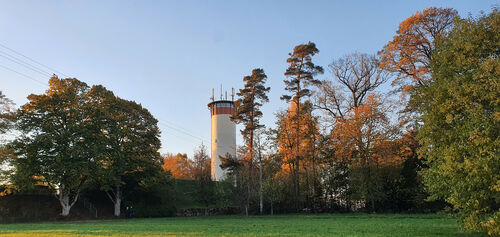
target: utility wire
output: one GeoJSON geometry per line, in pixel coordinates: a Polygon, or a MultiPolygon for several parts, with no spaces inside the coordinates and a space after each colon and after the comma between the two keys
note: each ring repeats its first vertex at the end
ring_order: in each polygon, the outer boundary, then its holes
{"type": "Polygon", "coordinates": [[[166,131],[162,131],[162,133],[166,133],[167,134],[175,137],[190,143],[193,141],[189,139],[184,137],[179,136],[173,133],[168,130],[166,131]]]}
{"type": "Polygon", "coordinates": [[[39,73],[45,76],[51,76],[51,74],[50,73],[45,71],[42,69],[34,67],[26,63],[11,55],[0,50],[0,56],[17,64],[25,67],[31,70],[39,73]],[[6,55],[3,55],[4,54],[6,55]]]}
{"type": "MultiPolygon", "coordinates": [[[[5,52],[0,50],[0,53],[6,54],[4,55],[0,54],[3,57],[27,68],[34,71],[46,76],[50,76],[52,74],[43,69],[30,63],[9,54],[5,52]]],[[[208,141],[198,136],[194,135],[188,130],[180,126],[166,120],[162,119],[158,119],[159,123],[169,128],[201,141],[210,144],[208,141]]],[[[43,64],[23,54],[4,45],[0,43],[0,47],[2,47],[16,54],[21,56],[26,59],[50,70],[58,73],[64,76],[69,77],[69,76],[43,64]]],[[[30,76],[7,67],[2,65],[0,65],[3,68],[16,73],[36,82],[44,85],[48,86],[48,84],[30,76]]],[[[186,140],[186,138],[181,137],[169,132],[165,132],[167,133],[181,139],[186,140]]]]}
{"type": "MultiPolygon", "coordinates": [[[[171,125],[172,126],[173,126],[184,131],[188,133],[189,133],[193,134],[189,131],[191,130],[186,129],[181,126],[168,121],[168,120],[161,119],[165,122],[171,125]]],[[[200,137],[199,137],[197,138],[204,139],[200,137]]]]}
{"type": "Polygon", "coordinates": [[[56,70],[41,63],[21,53],[6,46],[0,43],[0,47],[2,47],[8,50],[25,58],[37,64],[50,70],[51,71],[55,72],[66,77],[70,77],[69,76],[56,70]]]}
{"type": "Polygon", "coordinates": [[[48,86],[48,84],[32,77],[25,74],[12,69],[2,65],[0,65],[0,67],[1,67],[5,69],[13,72],[23,76],[40,84],[46,86],[48,86]]]}
{"type": "Polygon", "coordinates": [[[189,136],[191,137],[208,143],[205,139],[202,138],[191,134],[187,132],[186,132],[174,127],[167,124],[161,120],[159,120],[160,124],[161,124],[174,130],[189,136]]]}

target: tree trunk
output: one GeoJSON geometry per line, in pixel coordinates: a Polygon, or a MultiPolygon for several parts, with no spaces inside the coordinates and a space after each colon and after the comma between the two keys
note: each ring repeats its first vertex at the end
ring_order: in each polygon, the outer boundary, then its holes
{"type": "Polygon", "coordinates": [[[271,209],[271,215],[273,215],[273,202],[271,202],[271,207],[270,205],[271,209]]]}
{"type": "Polygon", "coordinates": [[[68,216],[70,211],[71,207],[69,204],[69,195],[67,195],[63,194],[63,190],[60,190],[60,203],[62,207],[62,211],[61,215],[65,217],[68,216]]]}
{"type": "Polygon", "coordinates": [[[70,192],[68,191],[66,191],[65,186],[66,185],[62,184],[61,185],[59,188],[59,192],[56,196],[56,197],[59,201],[61,205],[62,209],[61,215],[65,217],[68,216],[71,208],[76,202],[79,196],[79,192],[80,190],[78,189],[76,194],[73,200],[71,202],[70,197],[70,192]]]}
{"type": "Polygon", "coordinates": [[[71,206],[62,204],[62,211],[61,215],[65,217],[68,216],[71,208],[71,206]]]}
{"type": "Polygon", "coordinates": [[[299,207],[299,199],[300,194],[299,185],[299,175],[300,167],[299,169],[300,161],[300,141],[301,143],[300,134],[300,118],[301,120],[300,113],[300,93],[301,89],[300,82],[300,77],[299,75],[297,82],[296,104],[296,119],[297,123],[296,132],[296,154],[295,158],[296,162],[295,171],[295,180],[294,184],[295,188],[296,204],[297,210],[299,207]]]}
{"type": "Polygon", "coordinates": [[[248,212],[250,200],[250,177],[247,183],[247,196],[245,208],[246,216],[248,216],[248,212]]]}
{"type": "Polygon", "coordinates": [[[115,194],[114,209],[114,215],[117,217],[119,217],[121,213],[121,202],[122,198],[121,191],[120,187],[117,186],[115,190],[115,194]]]}
{"type": "Polygon", "coordinates": [[[116,185],[115,190],[111,190],[111,192],[113,195],[112,197],[109,192],[110,191],[106,191],[106,193],[110,200],[113,202],[114,206],[114,216],[119,217],[121,214],[121,208],[122,194],[121,190],[119,186],[117,186],[116,185]]]}
{"type": "Polygon", "coordinates": [[[116,202],[114,204],[114,216],[119,217],[121,213],[121,200],[116,200],[116,202]]]}
{"type": "Polygon", "coordinates": [[[259,170],[259,187],[260,205],[260,213],[262,216],[263,212],[263,169],[262,158],[260,154],[259,155],[259,161],[260,165],[259,170]]]}

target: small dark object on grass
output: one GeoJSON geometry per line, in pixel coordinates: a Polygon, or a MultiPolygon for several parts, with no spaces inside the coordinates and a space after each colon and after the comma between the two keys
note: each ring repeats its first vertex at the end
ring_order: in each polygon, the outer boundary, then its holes
{"type": "Polygon", "coordinates": [[[131,207],[128,206],[126,207],[125,216],[128,220],[129,219],[134,217],[134,213],[132,205],[131,207]]]}

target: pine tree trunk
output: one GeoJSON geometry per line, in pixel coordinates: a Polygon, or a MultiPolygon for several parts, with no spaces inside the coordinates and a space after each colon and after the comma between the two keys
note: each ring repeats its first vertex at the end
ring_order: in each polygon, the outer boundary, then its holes
{"type": "Polygon", "coordinates": [[[263,212],[263,169],[262,158],[260,154],[259,156],[259,161],[260,165],[259,170],[259,185],[260,207],[260,213],[262,216],[263,212]]]}
{"type": "Polygon", "coordinates": [[[296,152],[295,163],[296,161],[295,170],[295,182],[294,184],[295,188],[296,204],[297,210],[299,207],[299,199],[300,194],[299,185],[299,171],[300,171],[299,167],[300,163],[299,164],[300,156],[300,89],[301,91],[300,82],[300,77],[299,75],[297,82],[296,104],[296,119],[297,123],[296,132],[296,152]]]}

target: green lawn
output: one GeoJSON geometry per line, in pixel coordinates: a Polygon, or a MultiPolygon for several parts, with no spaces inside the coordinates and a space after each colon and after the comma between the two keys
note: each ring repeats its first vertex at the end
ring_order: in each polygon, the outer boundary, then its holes
{"type": "Polygon", "coordinates": [[[6,224],[0,225],[0,236],[25,236],[29,235],[38,236],[302,236],[446,236],[479,236],[474,234],[463,231],[460,227],[456,219],[445,215],[401,215],[397,214],[391,215],[376,214],[372,215],[364,214],[322,214],[320,215],[296,215],[256,216],[247,217],[239,216],[193,217],[161,218],[122,220],[75,222],[42,223],[22,224],[6,224]]]}

